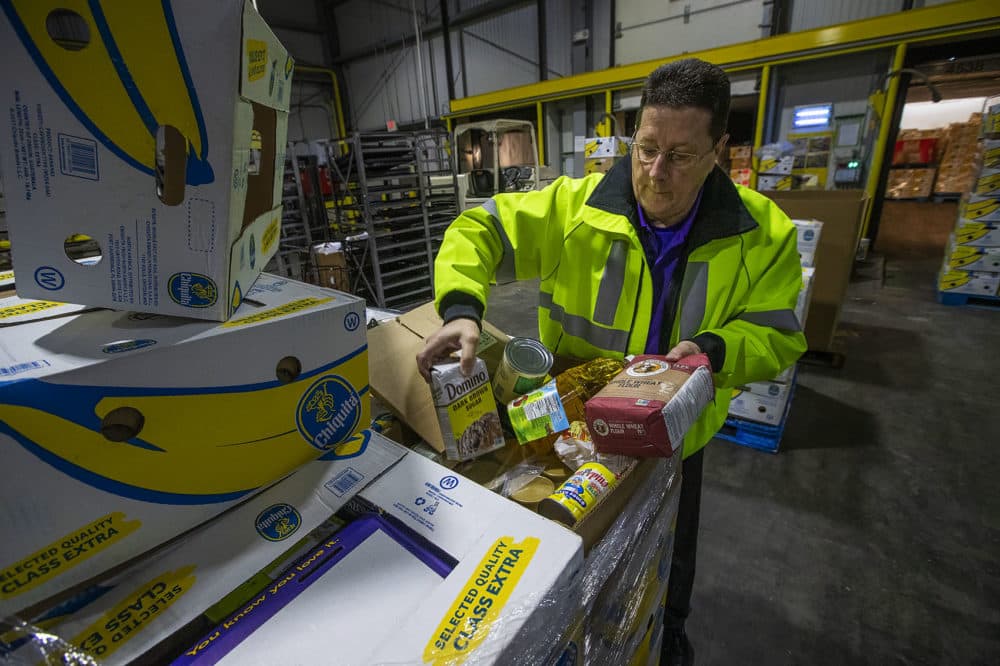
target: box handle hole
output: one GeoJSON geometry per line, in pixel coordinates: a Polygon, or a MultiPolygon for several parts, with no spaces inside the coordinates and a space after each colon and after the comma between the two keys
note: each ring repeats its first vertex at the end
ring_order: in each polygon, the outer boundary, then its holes
{"type": "Polygon", "coordinates": [[[90,29],[86,20],[79,13],[65,9],[57,9],[50,12],[46,18],[46,30],[50,38],[59,46],[70,51],[80,51],[90,43],[90,29]]]}
{"type": "Polygon", "coordinates": [[[144,416],[140,411],[132,407],[119,407],[112,410],[105,415],[101,423],[101,431],[103,436],[110,441],[120,442],[127,441],[137,436],[141,431],[144,425],[144,416]]]}
{"type": "Polygon", "coordinates": [[[276,375],[279,381],[286,384],[295,381],[301,374],[302,368],[301,363],[296,357],[290,356],[286,356],[279,361],[276,368],[276,375]]]}
{"type": "Polygon", "coordinates": [[[181,204],[184,200],[184,193],[187,163],[188,145],[186,137],[175,127],[168,125],[158,127],[156,141],[156,165],[155,172],[157,197],[166,205],[175,206],[181,204]]]}

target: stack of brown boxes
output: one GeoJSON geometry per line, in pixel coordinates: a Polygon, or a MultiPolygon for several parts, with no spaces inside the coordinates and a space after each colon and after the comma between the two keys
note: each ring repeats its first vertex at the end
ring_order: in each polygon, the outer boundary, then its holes
{"type": "Polygon", "coordinates": [[[971,191],[979,168],[981,147],[979,139],[981,123],[981,114],[971,114],[969,123],[952,123],[947,130],[947,145],[941,160],[937,181],[934,187],[934,193],[939,194],[964,193],[971,191]]]}
{"type": "Polygon", "coordinates": [[[730,158],[729,170],[730,176],[735,183],[748,187],[750,186],[750,182],[752,170],[752,147],[749,144],[729,147],[729,160],[730,158]]]}
{"type": "Polygon", "coordinates": [[[885,197],[889,199],[907,199],[926,198],[932,195],[937,170],[933,165],[937,164],[943,155],[945,143],[945,133],[943,129],[936,128],[927,130],[906,129],[899,132],[894,150],[892,164],[888,179],[885,197]]]}
{"type": "Polygon", "coordinates": [[[885,198],[890,199],[906,199],[925,198],[931,195],[936,170],[932,168],[918,168],[916,169],[894,169],[890,170],[886,191],[885,198]]]}

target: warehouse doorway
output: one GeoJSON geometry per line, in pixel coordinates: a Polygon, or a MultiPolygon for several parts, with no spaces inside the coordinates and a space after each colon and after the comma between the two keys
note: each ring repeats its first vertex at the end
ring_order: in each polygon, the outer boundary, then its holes
{"type": "Polygon", "coordinates": [[[951,255],[950,243],[961,219],[962,204],[972,195],[982,163],[981,125],[983,112],[993,96],[1000,96],[1000,56],[994,39],[912,49],[906,67],[916,71],[904,77],[894,124],[895,139],[887,150],[882,199],[876,200],[873,220],[878,220],[874,246],[886,259],[887,281],[903,285],[912,280],[926,282],[951,255]]]}

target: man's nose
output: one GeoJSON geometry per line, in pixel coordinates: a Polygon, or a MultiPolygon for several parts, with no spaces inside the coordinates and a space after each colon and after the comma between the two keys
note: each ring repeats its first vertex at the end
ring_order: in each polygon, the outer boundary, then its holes
{"type": "Polygon", "coordinates": [[[662,180],[667,178],[669,173],[669,161],[666,153],[659,153],[656,157],[652,164],[650,165],[649,170],[650,177],[657,180],[662,180]]]}

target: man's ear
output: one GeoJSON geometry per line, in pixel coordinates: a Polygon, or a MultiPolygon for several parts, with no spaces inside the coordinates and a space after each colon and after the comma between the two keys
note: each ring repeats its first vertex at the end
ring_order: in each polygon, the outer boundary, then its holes
{"type": "Polygon", "coordinates": [[[717,159],[721,159],[725,152],[729,137],[729,133],[724,133],[717,143],[715,147],[715,151],[717,156],[717,159]]]}

